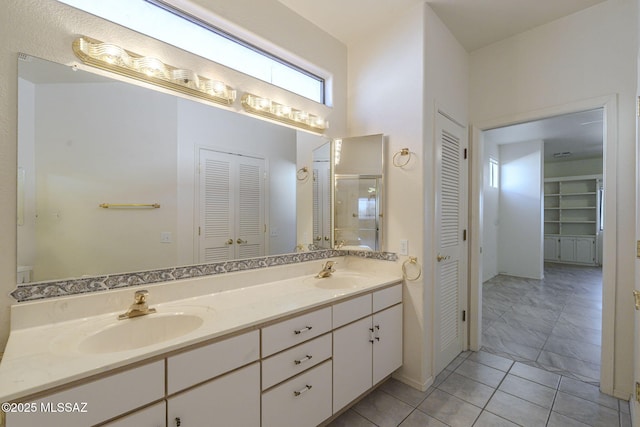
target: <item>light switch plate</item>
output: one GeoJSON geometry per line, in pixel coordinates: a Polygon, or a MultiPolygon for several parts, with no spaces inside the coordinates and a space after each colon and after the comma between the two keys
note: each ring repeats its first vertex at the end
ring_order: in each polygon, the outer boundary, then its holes
{"type": "Polygon", "coordinates": [[[399,254],[402,255],[408,255],[408,240],[406,239],[401,239],[400,242],[399,254]]]}

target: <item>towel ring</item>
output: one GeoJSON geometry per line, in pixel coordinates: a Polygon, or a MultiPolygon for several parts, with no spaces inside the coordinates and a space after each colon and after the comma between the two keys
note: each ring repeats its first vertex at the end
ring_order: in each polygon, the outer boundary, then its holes
{"type": "Polygon", "coordinates": [[[300,181],[306,181],[309,177],[309,170],[307,166],[305,166],[297,170],[297,180],[300,181]]]}
{"type": "Polygon", "coordinates": [[[419,279],[421,277],[422,271],[417,261],[417,257],[409,257],[402,265],[402,269],[403,275],[405,279],[411,281],[415,281],[419,279]],[[407,273],[406,268],[407,264],[415,264],[418,269],[418,275],[412,278],[407,275],[407,273]]]}
{"type": "Polygon", "coordinates": [[[408,164],[411,159],[411,154],[412,154],[409,150],[409,148],[404,148],[394,154],[393,159],[393,165],[397,167],[402,168],[408,164]],[[406,161],[402,162],[402,158],[407,155],[407,157],[406,161]]]}

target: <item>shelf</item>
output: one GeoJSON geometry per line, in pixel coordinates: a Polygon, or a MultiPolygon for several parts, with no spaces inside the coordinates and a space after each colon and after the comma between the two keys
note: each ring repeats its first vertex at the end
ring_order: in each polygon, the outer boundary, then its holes
{"type": "Polygon", "coordinates": [[[562,193],[558,195],[563,196],[575,196],[592,195],[597,195],[597,193],[595,192],[583,192],[581,193],[562,193]]]}
{"type": "Polygon", "coordinates": [[[596,222],[595,220],[591,221],[579,221],[565,220],[561,220],[560,223],[573,224],[595,224],[596,222]]]}

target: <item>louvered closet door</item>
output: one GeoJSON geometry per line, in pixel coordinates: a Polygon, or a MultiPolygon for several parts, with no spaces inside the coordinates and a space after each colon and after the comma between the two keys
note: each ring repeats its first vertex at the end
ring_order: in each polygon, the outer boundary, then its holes
{"type": "Polygon", "coordinates": [[[236,202],[234,198],[235,192],[233,186],[233,171],[235,167],[235,156],[208,150],[200,150],[199,179],[199,262],[206,263],[223,261],[235,258],[234,230],[235,226],[234,209],[236,202]]]}
{"type": "Polygon", "coordinates": [[[437,189],[436,200],[436,275],[435,326],[436,374],[446,367],[463,349],[466,337],[465,330],[466,325],[462,318],[462,312],[466,304],[466,243],[463,239],[463,231],[466,226],[466,161],[463,156],[466,143],[465,129],[438,112],[436,140],[437,189]]]}
{"type": "Polygon", "coordinates": [[[314,243],[319,246],[325,248],[330,248],[331,219],[330,210],[330,167],[328,161],[314,161],[313,178],[313,235],[314,243]]]}
{"type": "Polygon", "coordinates": [[[264,160],[255,158],[238,156],[238,219],[236,231],[237,258],[248,258],[265,256],[265,249],[264,180],[264,160]]]}
{"type": "Polygon", "coordinates": [[[265,221],[264,160],[255,158],[202,149],[200,151],[199,186],[199,261],[205,263],[261,256],[265,254],[265,221]]]}

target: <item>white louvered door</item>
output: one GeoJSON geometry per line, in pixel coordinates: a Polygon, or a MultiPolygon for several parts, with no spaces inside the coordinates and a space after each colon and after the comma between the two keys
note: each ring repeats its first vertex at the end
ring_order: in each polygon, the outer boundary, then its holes
{"type": "Polygon", "coordinates": [[[237,179],[239,184],[238,199],[238,215],[236,227],[236,239],[237,257],[241,259],[264,256],[265,252],[264,187],[264,159],[237,156],[238,160],[238,172],[237,179]]]}
{"type": "Polygon", "coordinates": [[[255,158],[202,149],[199,154],[199,221],[199,262],[208,263],[236,259],[263,256],[265,252],[265,221],[264,160],[255,158]]]}
{"type": "Polygon", "coordinates": [[[314,161],[313,174],[313,237],[315,245],[325,248],[330,248],[331,238],[331,223],[330,200],[331,187],[330,166],[329,161],[314,161]]]}
{"type": "Polygon", "coordinates": [[[467,146],[467,139],[465,129],[438,112],[436,123],[436,163],[437,167],[436,222],[435,233],[436,237],[435,290],[435,375],[445,368],[463,349],[466,338],[466,324],[463,320],[463,311],[466,306],[466,275],[467,247],[464,235],[467,221],[466,186],[467,166],[464,153],[467,146]]]}

